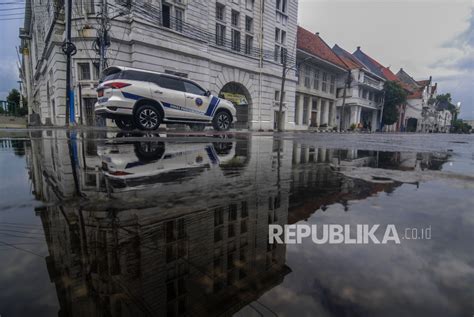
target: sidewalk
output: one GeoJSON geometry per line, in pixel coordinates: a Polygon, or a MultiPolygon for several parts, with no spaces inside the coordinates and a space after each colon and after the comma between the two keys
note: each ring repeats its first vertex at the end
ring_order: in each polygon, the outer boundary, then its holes
{"type": "Polygon", "coordinates": [[[26,128],[27,126],[27,121],[25,117],[21,117],[5,116],[0,115],[0,128],[12,128],[16,129],[21,128],[26,128]]]}

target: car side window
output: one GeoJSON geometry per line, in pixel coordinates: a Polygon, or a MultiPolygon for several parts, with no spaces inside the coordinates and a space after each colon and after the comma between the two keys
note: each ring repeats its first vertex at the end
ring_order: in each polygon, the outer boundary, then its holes
{"type": "Polygon", "coordinates": [[[154,82],[160,86],[167,89],[170,89],[184,92],[185,90],[184,85],[182,80],[176,79],[171,77],[163,76],[157,76],[154,82]]]}
{"type": "Polygon", "coordinates": [[[205,90],[198,86],[190,82],[186,81],[184,81],[184,85],[187,93],[204,96],[206,92],[205,90]]]}

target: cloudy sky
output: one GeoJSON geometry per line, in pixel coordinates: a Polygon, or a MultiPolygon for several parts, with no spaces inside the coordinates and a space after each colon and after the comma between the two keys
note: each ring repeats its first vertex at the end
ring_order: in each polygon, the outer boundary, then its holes
{"type": "MultiPolygon", "coordinates": [[[[434,81],[439,83],[439,93],[451,92],[455,103],[462,102],[462,112],[461,117],[474,119],[474,100],[472,91],[474,84],[474,2],[470,0],[397,0],[299,0],[299,25],[319,33],[331,46],[336,43],[352,53],[358,45],[362,50],[383,64],[390,67],[395,73],[401,66],[416,79],[424,79],[432,75],[434,81]]],[[[4,21],[5,17],[0,17],[0,25],[3,34],[0,55],[0,100],[4,99],[8,90],[17,86],[16,54],[15,47],[19,44],[18,29],[21,25],[21,21],[15,20],[4,21]]]]}

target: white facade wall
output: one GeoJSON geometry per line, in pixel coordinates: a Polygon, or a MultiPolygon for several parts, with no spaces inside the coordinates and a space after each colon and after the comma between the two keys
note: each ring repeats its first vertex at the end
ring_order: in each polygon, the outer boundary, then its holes
{"type": "MultiPolygon", "coordinates": [[[[183,73],[217,95],[225,84],[235,82],[243,86],[248,93],[250,101],[248,112],[248,127],[252,129],[272,129],[274,122],[274,112],[277,107],[273,101],[276,90],[280,90],[281,80],[281,64],[274,61],[275,31],[277,27],[286,34],[283,46],[287,48],[290,61],[295,59],[296,35],[298,2],[287,0],[284,14],[276,8],[276,2],[272,1],[254,0],[253,10],[248,9],[246,1],[220,0],[219,3],[225,5],[226,40],[231,41],[231,29],[239,29],[240,33],[241,52],[237,52],[217,46],[215,41],[216,17],[216,1],[186,1],[181,5],[173,5],[171,15],[177,6],[184,10],[184,23],[189,26],[205,30],[212,40],[204,41],[158,25],[160,17],[155,15],[145,20],[142,13],[135,12],[113,20],[110,32],[111,45],[107,51],[108,64],[134,67],[163,72],[168,71],[183,73]],[[256,50],[261,47],[264,55],[262,62],[258,55],[248,56],[244,52],[246,34],[253,36],[253,46],[256,50]],[[233,27],[231,21],[231,9],[240,12],[239,27],[233,27]],[[253,32],[246,32],[245,24],[246,15],[253,18],[253,32]],[[265,6],[261,15],[261,5],[265,6]],[[262,36],[263,43],[258,42],[262,36]],[[263,35],[260,30],[263,25],[263,35]]],[[[65,32],[61,18],[55,23],[49,38],[45,34],[49,31],[39,32],[42,26],[53,25],[53,16],[46,18],[35,7],[36,0],[32,0],[33,12],[29,33],[35,34],[27,44],[32,52],[32,88],[35,107],[35,111],[40,114],[42,123],[65,124],[65,57],[60,48],[65,32]],[[49,101],[46,89],[49,81],[50,90],[49,101]]],[[[77,48],[77,53],[73,58],[72,82],[75,93],[75,110],[77,122],[80,115],[85,115],[85,110],[79,108],[79,83],[83,98],[96,98],[95,87],[98,78],[94,74],[93,62],[98,62],[99,57],[93,49],[93,42],[97,35],[94,28],[99,28],[94,14],[90,14],[87,19],[77,3],[73,13],[73,41],[77,48]],[[80,62],[91,62],[91,79],[80,81],[77,65],[80,62]]],[[[286,82],[286,129],[294,128],[292,115],[294,107],[296,77],[291,73],[286,82]]],[[[155,8],[160,9],[162,4],[160,1],[149,1],[155,8]]],[[[115,12],[119,5],[110,8],[115,12]]]]}

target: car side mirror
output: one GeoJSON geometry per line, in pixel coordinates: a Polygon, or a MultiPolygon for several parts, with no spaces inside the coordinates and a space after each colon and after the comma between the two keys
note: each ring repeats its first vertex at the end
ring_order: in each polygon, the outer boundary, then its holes
{"type": "Polygon", "coordinates": [[[207,97],[211,96],[211,93],[208,89],[205,93],[206,98],[207,97]]]}

